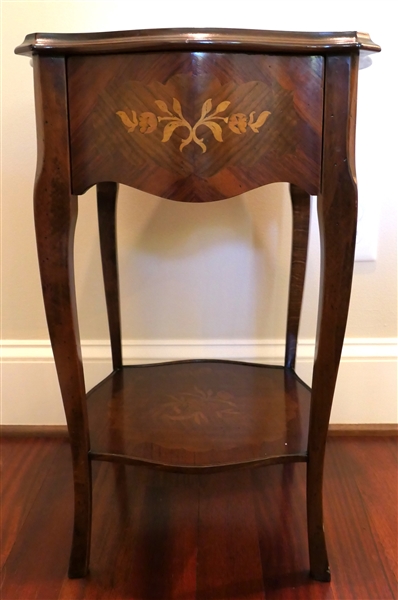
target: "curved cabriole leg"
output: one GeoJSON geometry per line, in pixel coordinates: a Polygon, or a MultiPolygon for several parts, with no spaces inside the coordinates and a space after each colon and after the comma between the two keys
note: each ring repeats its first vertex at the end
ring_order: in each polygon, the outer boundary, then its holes
{"type": "Polygon", "coordinates": [[[116,205],[117,201],[118,185],[112,182],[105,182],[97,184],[97,201],[102,267],[111,344],[113,365],[114,370],[123,367],[122,360],[121,333],[120,316],[119,284],[117,254],[116,219],[116,205]]]}
{"type": "Polygon", "coordinates": [[[353,270],[357,213],[357,193],[353,152],[355,125],[357,55],[350,56],[331,56],[326,58],[326,73],[323,163],[321,193],[318,197],[318,212],[321,248],[321,273],[320,296],[315,362],[313,375],[308,452],[307,479],[307,503],[310,567],[312,578],[321,581],[330,581],[330,574],[323,525],[322,490],[324,455],[330,414],[347,319],[353,270]]]}
{"type": "Polygon", "coordinates": [[[64,198],[57,182],[44,175],[38,179],[35,190],[35,216],[38,251],[44,299],[48,325],[58,377],[65,409],[72,452],[74,479],[75,509],[74,531],[69,573],[70,577],[83,577],[88,569],[91,514],[91,472],[88,451],[89,447],[87,429],[87,421],[84,407],[85,397],[85,390],[77,326],[72,267],[72,247],[76,213],[76,197],[70,197],[66,190],[64,198]]]}
{"type": "Polygon", "coordinates": [[[73,245],[75,225],[77,216],[77,198],[70,193],[70,176],[67,122],[67,112],[65,62],[63,58],[40,57],[34,56],[34,65],[38,136],[39,142],[37,172],[34,197],[36,235],[40,270],[47,321],[67,421],[72,454],[75,504],[73,539],[69,571],[69,577],[82,577],[88,573],[91,519],[91,466],[89,458],[89,441],[84,378],[82,365],[76,307],[73,266],[73,245]]]}
{"type": "Polygon", "coordinates": [[[290,184],[290,191],[292,206],[292,243],[290,277],[288,310],[286,340],[285,367],[294,369],[296,360],[298,334],[305,278],[307,257],[309,230],[310,208],[310,195],[295,185],[290,184]]]}

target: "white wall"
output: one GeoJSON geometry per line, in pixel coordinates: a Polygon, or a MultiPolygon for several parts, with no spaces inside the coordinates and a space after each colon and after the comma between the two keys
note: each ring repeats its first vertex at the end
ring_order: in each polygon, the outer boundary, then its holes
{"type": "MultiPolygon", "coordinates": [[[[2,412],[4,423],[63,423],[62,410],[48,348],[39,341],[47,338],[36,259],[31,202],[36,150],[32,74],[28,59],[12,54],[27,33],[37,31],[66,32],[192,26],[328,31],[351,30],[368,31],[383,51],[373,57],[373,67],[360,71],[357,140],[357,166],[360,210],[371,224],[370,233],[377,241],[377,261],[356,263],[351,307],[347,331],[347,348],[340,375],[332,421],[343,423],[397,422],[395,341],[397,308],[396,291],[396,195],[393,177],[396,167],[396,63],[394,2],[323,1],[204,1],[200,2],[147,0],[144,4],[127,1],[2,1],[2,302],[3,375],[2,412]]],[[[137,360],[193,355],[200,353],[281,361],[285,321],[285,301],[288,275],[290,211],[285,185],[274,185],[227,201],[203,206],[169,202],[124,187],[121,192],[119,227],[124,336],[129,341],[125,350],[137,360]]],[[[107,336],[94,209],[93,189],[81,198],[76,242],[78,298],[82,339],[86,340],[86,369],[89,382],[95,381],[107,367],[102,342],[107,336]]],[[[314,335],[318,279],[318,243],[315,217],[311,233],[311,252],[301,332],[305,343],[300,367],[305,378],[310,379],[309,356],[314,335]]]]}

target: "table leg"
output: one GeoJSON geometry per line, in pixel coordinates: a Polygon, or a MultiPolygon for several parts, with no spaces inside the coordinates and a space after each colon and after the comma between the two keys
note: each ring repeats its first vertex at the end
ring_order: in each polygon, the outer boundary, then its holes
{"type": "Polygon", "coordinates": [[[75,295],[73,260],[73,247],[75,226],[77,217],[77,197],[70,192],[70,177],[65,58],[43,57],[35,56],[35,88],[37,112],[38,146],[38,156],[34,200],[36,236],[43,295],[49,331],[67,422],[72,454],[74,485],[74,529],[69,571],[69,577],[83,577],[88,570],[91,522],[91,463],[89,457],[89,438],[84,377],[82,364],[75,295]]]}
{"type": "Polygon", "coordinates": [[[119,285],[118,270],[116,224],[116,210],[118,187],[117,183],[109,182],[104,182],[97,185],[97,200],[101,255],[107,310],[112,353],[113,368],[116,369],[123,367],[122,356],[120,313],[119,285]]]}
{"type": "Polygon", "coordinates": [[[323,163],[321,193],[318,197],[318,215],[320,231],[321,257],[321,278],[316,350],[312,386],[312,397],[308,449],[307,482],[307,504],[310,565],[311,574],[316,580],[329,581],[330,576],[323,525],[322,488],[325,447],[330,414],[344,337],[350,298],[354,259],[357,212],[357,191],[353,150],[354,145],[355,123],[357,56],[331,56],[326,59],[326,73],[323,163]]]}
{"type": "Polygon", "coordinates": [[[310,212],[310,195],[295,185],[291,184],[290,191],[292,206],[292,245],[288,310],[286,340],[285,366],[294,369],[296,360],[298,334],[302,302],[306,269],[308,244],[310,212]]]}

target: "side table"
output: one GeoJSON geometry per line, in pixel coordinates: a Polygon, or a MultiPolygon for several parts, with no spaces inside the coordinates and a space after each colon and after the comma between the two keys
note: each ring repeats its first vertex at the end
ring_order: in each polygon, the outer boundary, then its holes
{"type": "Polygon", "coordinates": [[[381,50],[365,33],[305,33],[211,29],[167,29],[90,34],[30,34],[15,52],[33,57],[37,121],[38,157],[34,197],[36,234],[45,309],[69,431],[74,471],[75,515],[69,577],[83,577],[88,573],[91,519],[91,465],[93,460],[113,461],[154,468],[193,473],[293,462],[307,462],[307,502],[310,573],[316,580],[329,581],[330,575],[323,528],[322,487],[325,442],[347,318],[354,259],[357,205],[354,157],[357,77],[360,54],[381,50]],[[175,201],[201,202],[216,201],[277,181],[290,183],[293,218],[293,234],[285,364],[279,367],[218,360],[184,361],[157,365],[124,366],[122,359],[115,216],[118,182],[175,201]],[[77,211],[77,196],[97,185],[99,233],[114,371],[90,392],[85,392],[74,287],[73,242],[77,211]],[[321,278],[315,362],[311,389],[295,374],[295,360],[307,254],[310,194],[317,195],[321,246],[321,278]]]}

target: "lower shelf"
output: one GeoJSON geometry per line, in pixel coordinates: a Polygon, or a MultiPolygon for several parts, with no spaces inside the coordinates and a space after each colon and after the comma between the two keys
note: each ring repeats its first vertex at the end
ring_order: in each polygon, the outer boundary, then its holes
{"type": "Polygon", "coordinates": [[[114,372],[91,391],[87,396],[92,459],[111,460],[181,471],[220,470],[241,465],[256,465],[306,460],[310,398],[311,392],[291,369],[228,361],[203,360],[125,367],[114,372]]]}

